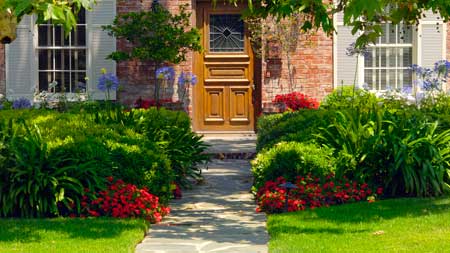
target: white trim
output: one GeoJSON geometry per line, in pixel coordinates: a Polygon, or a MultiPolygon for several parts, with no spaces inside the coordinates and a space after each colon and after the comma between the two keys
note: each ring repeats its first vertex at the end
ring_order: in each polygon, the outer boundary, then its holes
{"type": "Polygon", "coordinates": [[[86,53],[86,74],[87,78],[86,89],[87,94],[90,96],[92,91],[91,87],[92,85],[92,79],[93,75],[92,68],[92,52],[91,54],[92,48],[91,50],[92,41],[91,36],[92,38],[92,24],[91,22],[92,10],[87,10],[86,13],[86,42],[87,46],[86,53]]]}
{"type": "Polygon", "coordinates": [[[36,25],[36,19],[37,19],[36,15],[33,15],[31,19],[32,21],[31,27],[33,32],[32,31],[33,43],[32,42],[33,49],[32,47],[33,57],[30,59],[34,59],[34,64],[32,64],[31,72],[32,71],[31,77],[32,83],[31,83],[34,87],[35,92],[39,90],[39,83],[38,70],[39,66],[38,61],[38,55],[36,47],[38,44],[38,36],[34,36],[39,34],[38,33],[38,25],[36,25]]]}
{"type": "Polygon", "coordinates": [[[422,51],[423,43],[422,34],[423,32],[422,25],[420,22],[419,25],[417,27],[416,37],[417,43],[416,42],[417,47],[416,54],[416,64],[419,64],[417,65],[422,66],[422,51]]]}
{"type": "Polygon", "coordinates": [[[442,59],[447,59],[447,23],[442,23],[442,35],[443,33],[442,40],[442,59]]]}
{"type": "Polygon", "coordinates": [[[333,75],[333,87],[335,90],[338,86],[338,80],[337,65],[338,61],[337,52],[338,54],[337,45],[338,38],[337,27],[338,27],[337,24],[336,18],[337,20],[337,14],[334,14],[333,19],[333,26],[334,26],[336,30],[333,33],[333,75]]]}

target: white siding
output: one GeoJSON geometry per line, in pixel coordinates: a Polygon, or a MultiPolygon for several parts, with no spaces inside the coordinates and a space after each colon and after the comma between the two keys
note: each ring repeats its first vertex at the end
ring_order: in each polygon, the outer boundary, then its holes
{"type": "Polygon", "coordinates": [[[421,25],[421,50],[420,48],[422,63],[421,61],[420,65],[428,67],[432,67],[436,61],[440,60],[445,59],[444,52],[444,41],[443,37],[446,33],[444,30],[443,24],[429,24],[425,23],[421,25]]]}
{"type": "MultiPolygon", "coordinates": [[[[337,28],[337,38],[335,43],[337,43],[336,48],[336,55],[337,59],[335,68],[337,81],[336,79],[335,87],[342,85],[340,84],[349,85],[353,85],[355,80],[355,73],[357,65],[357,56],[350,56],[346,55],[346,50],[350,44],[355,42],[357,37],[351,34],[351,28],[346,26],[338,25],[337,28]]],[[[360,60],[359,64],[361,67],[364,63],[360,60]]],[[[358,77],[356,82],[358,85],[358,77]]]]}
{"type": "MultiPolygon", "coordinates": [[[[92,11],[88,13],[88,39],[89,47],[88,45],[89,57],[88,72],[89,80],[88,87],[89,95],[94,99],[105,99],[105,94],[97,89],[98,80],[101,74],[101,69],[104,68],[111,73],[116,73],[116,65],[114,61],[106,58],[110,53],[116,50],[116,40],[112,37],[102,30],[102,26],[112,24],[116,14],[116,0],[98,0],[92,11]]],[[[111,94],[111,98],[115,99],[116,95],[115,93],[111,94]]]]}
{"type": "Polygon", "coordinates": [[[6,95],[8,100],[13,100],[22,97],[32,99],[34,94],[36,85],[34,76],[36,72],[34,64],[33,35],[33,29],[32,18],[29,16],[25,16],[17,27],[17,38],[11,44],[6,46],[6,95]]]}

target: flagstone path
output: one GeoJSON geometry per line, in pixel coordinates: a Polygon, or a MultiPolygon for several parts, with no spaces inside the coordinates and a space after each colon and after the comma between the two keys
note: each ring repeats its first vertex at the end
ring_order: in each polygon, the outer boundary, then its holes
{"type": "Polygon", "coordinates": [[[162,223],[152,226],[144,240],[136,248],[136,253],[207,253],[211,252],[220,253],[267,253],[268,236],[265,223],[265,215],[255,212],[255,203],[252,196],[249,192],[252,182],[249,160],[213,160],[203,174],[205,179],[203,183],[195,186],[192,190],[183,192],[183,199],[175,200],[171,203],[172,213],[162,223]]]}

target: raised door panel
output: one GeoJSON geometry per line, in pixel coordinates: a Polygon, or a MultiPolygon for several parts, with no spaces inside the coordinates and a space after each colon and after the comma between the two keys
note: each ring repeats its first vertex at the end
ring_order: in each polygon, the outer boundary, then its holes
{"type": "Polygon", "coordinates": [[[206,87],[204,96],[205,104],[204,102],[205,109],[204,107],[205,115],[205,122],[208,123],[220,124],[224,123],[225,119],[224,105],[225,97],[225,93],[224,88],[220,87],[206,87]]]}
{"type": "Polygon", "coordinates": [[[250,121],[250,107],[249,103],[250,99],[250,91],[248,87],[231,87],[230,90],[230,124],[248,124],[250,121]]]}

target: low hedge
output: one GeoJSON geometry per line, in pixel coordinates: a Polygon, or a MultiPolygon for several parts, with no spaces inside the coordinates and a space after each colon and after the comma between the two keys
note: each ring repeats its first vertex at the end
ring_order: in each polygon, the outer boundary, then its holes
{"type": "Polygon", "coordinates": [[[333,116],[333,112],[328,110],[322,110],[301,110],[294,112],[287,112],[280,114],[267,115],[259,118],[257,128],[258,132],[257,143],[257,151],[261,151],[265,148],[269,148],[279,142],[284,141],[309,142],[314,139],[313,135],[318,133],[319,127],[327,127],[331,117],[333,116]]]}
{"type": "Polygon", "coordinates": [[[85,110],[70,110],[64,113],[48,110],[0,110],[0,216],[38,217],[60,215],[61,207],[74,203],[80,207],[80,198],[87,192],[92,192],[103,189],[105,177],[110,176],[141,187],[146,187],[152,193],[158,196],[162,203],[167,203],[172,196],[174,182],[187,185],[188,177],[197,178],[200,174],[199,164],[207,162],[208,157],[202,154],[206,147],[198,136],[191,131],[188,114],[160,109],[138,110],[124,111],[120,106],[107,109],[85,110]],[[30,211],[25,212],[19,211],[25,208],[30,211]],[[17,187],[19,193],[14,193],[17,187]],[[41,177],[35,175],[46,175],[41,177]]]}
{"type": "Polygon", "coordinates": [[[320,177],[328,175],[332,172],[334,172],[334,161],[332,150],[312,143],[286,142],[280,142],[270,149],[264,150],[258,154],[256,158],[252,162],[252,170],[254,177],[254,186],[256,190],[263,186],[269,180],[274,181],[279,177],[283,177],[289,181],[294,181],[297,175],[301,175],[305,176],[310,173],[313,176],[320,177]]]}

